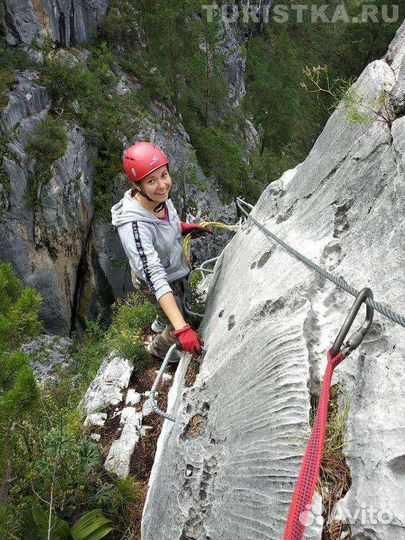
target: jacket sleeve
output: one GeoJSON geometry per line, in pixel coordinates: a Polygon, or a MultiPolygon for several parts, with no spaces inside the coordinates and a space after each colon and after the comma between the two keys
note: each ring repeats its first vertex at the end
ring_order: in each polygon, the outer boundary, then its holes
{"type": "Polygon", "coordinates": [[[153,227],[147,223],[134,221],[128,224],[123,244],[132,269],[138,274],[140,274],[158,300],[165,294],[172,291],[167,279],[166,272],[162,265],[158,254],[153,244],[153,227]]]}

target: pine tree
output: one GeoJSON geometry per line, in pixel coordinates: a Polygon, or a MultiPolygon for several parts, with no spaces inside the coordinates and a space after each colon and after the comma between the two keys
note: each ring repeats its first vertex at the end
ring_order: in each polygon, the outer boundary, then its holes
{"type": "Polygon", "coordinates": [[[20,427],[34,413],[39,394],[32,370],[29,366],[27,355],[19,350],[22,343],[39,334],[43,327],[37,316],[42,301],[39,296],[32,287],[24,288],[20,280],[13,275],[11,265],[0,262],[0,408],[2,412],[0,419],[0,504],[7,504],[8,491],[12,470],[14,448],[19,443],[20,427]]]}

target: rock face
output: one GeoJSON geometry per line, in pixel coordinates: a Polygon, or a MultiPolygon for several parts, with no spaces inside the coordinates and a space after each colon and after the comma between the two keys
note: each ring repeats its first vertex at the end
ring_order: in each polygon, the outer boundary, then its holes
{"type": "Polygon", "coordinates": [[[89,41],[99,22],[105,15],[111,0],[90,0],[84,2],[80,0],[5,0],[4,5],[1,9],[4,20],[8,44],[26,46],[43,43],[45,38],[49,39],[58,46],[67,47],[89,41]]]}
{"type": "Polygon", "coordinates": [[[38,84],[36,72],[25,72],[17,75],[18,83],[11,93],[8,106],[0,113],[8,140],[8,157],[4,157],[4,168],[9,180],[9,189],[3,198],[0,219],[2,234],[0,238],[0,256],[12,264],[17,275],[22,277],[25,284],[34,286],[43,297],[41,316],[48,332],[53,333],[69,334],[73,315],[75,311],[81,278],[80,273],[85,264],[92,219],[94,211],[92,175],[92,157],[94,153],[87,143],[82,129],[74,125],[67,128],[67,147],[64,155],[51,165],[52,178],[47,184],[39,185],[36,194],[30,194],[35,168],[25,150],[27,141],[37,127],[47,117],[49,105],[46,89],[38,84]]]}
{"type": "MultiPolygon", "coordinates": [[[[218,261],[210,289],[203,329],[207,351],[195,386],[177,394],[177,422],[166,431],[155,463],[143,520],[143,540],[184,539],[265,540],[281,539],[289,506],[309,432],[310,390],[316,394],[325,368],[327,354],[353,302],[353,298],[303,265],[262,233],[251,221],[239,232],[218,261]]],[[[343,104],[334,112],[304,163],[266,189],[252,212],[254,217],[291,245],[328,270],[343,277],[356,288],[371,287],[375,298],[403,314],[404,281],[402,265],[405,255],[403,208],[405,197],[405,130],[403,74],[405,67],[405,22],[400,28],[386,58],[369,64],[353,88],[375,107],[382,89],[396,112],[391,122],[383,123],[374,118],[365,123],[350,123],[343,104]]],[[[337,368],[334,382],[341,382],[342,399],[351,397],[345,451],[353,482],[341,505],[350,519],[354,540],[405,540],[405,403],[403,396],[404,382],[405,329],[376,313],[373,326],[360,347],[337,368]]]]}
{"type": "Polygon", "coordinates": [[[109,406],[119,404],[122,399],[122,392],[127,388],[133,369],[133,365],[128,360],[119,357],[116,353],[112,352],[100,367],[96,377],[91,384],[81,402],[80,408],[85,416],[102,411],[109,406]]]}
{"type": "Polygon", "coordinates": [[[22,350],[30,356],[31,360],[30,364],[33,370],[37,383],[43,386],[47,383],[56,379],[55,375],[60,370],[67,372],[73,373],[76,367],[76,363],[71,355],[72,344],[72,340],[68,338],[60,338],[56,336],[45,335],[36,339],[29,343],[22,345],[22,350]]]}

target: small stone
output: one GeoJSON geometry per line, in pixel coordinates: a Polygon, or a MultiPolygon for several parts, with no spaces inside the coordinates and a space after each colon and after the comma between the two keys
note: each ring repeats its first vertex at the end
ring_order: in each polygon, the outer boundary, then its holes
{"type": "Polygon", "coordinates": [[[141,399],[141,394],[140,394],[133,389],[129,389],[127,393],[126,402],[127,405],[136,405],[141,399]]]}
{"type": "Polygon", "coordinates": [[[153,427],[151,426],[146,425],[142,426],[140,430],[140,434],[142,437],[146,435],[149,431],[153,429],[153,427]]]}
{"type": "Polygon", "coordinates": [[[99,442],[101,438],[101,435],[97,433],[94,433],[90,434],[90,439],[96,442],[99,442]]]}
{"type": "Polygon", "coordinates": [[[85,420],[84,422],[84,426],[102,426],[104,425],[107,418],[107,413],[93,413],[89,415],[88,415],[85,420]]]}

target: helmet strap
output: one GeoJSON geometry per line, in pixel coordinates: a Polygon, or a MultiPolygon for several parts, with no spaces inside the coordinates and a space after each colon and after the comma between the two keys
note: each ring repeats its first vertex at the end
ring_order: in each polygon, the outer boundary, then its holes
{"type": "Polygon", "coordinates": [[[141,189],[138,190],[141,195],[148,200],[148,201],[153,202],[153,198],[152,200],[144,191],[142,185],[139,185],[139,188],[141,189]]]}
{"type": "MultiPolygon", "coordinates": [[[[142,185],[139,185],[138,193],[141,195],[150,202],[156,202],[147,195],[144,191],[142,185]]],[[[160,212],[164,207],[165,209],[165,202],[161,202],[154,208],[154,212],[156,213],[160,212]]],[[[169,191],[169,195],[170,197],[170,193],[169,191]]]]}

